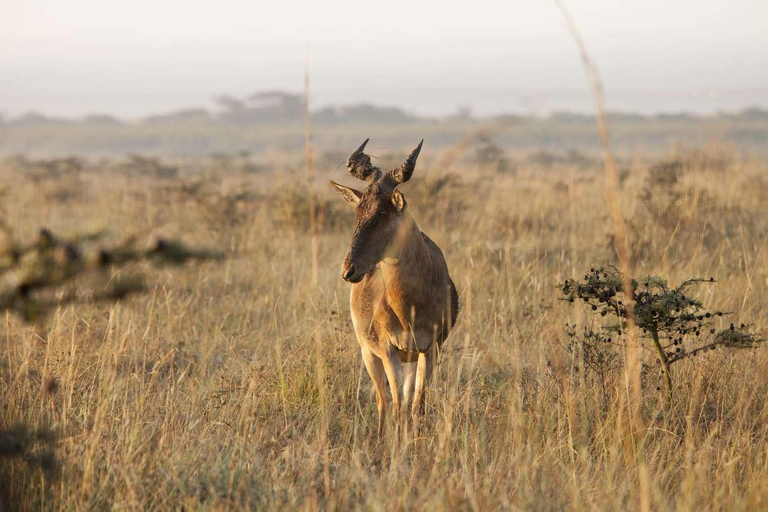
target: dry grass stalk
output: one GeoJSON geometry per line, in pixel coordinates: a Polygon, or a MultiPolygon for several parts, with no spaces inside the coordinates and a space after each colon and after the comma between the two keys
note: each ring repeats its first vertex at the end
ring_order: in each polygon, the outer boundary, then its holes
{"type": "MultiPolygon", "coordinates": [[[[632,298],[633,290],[629,279],[632,274],[630,251],[627,241],[625,226],[622,210],[618,175],[611,146],[607,119],[605,113],[605,92],[599,70],[589,54],[574,19],[561,0],[554,0],[564,17],[570,33],[578,48],[593,100],[601,145],[604,166],[607,195],[616,240],[617,254],[623,278],[623,288],[632,298]]],[[[634,330],[631,328],[633,321],[631,308],[626,319],[630,328],[629,341],[627,345],[626,372],[631,391],[631,400],[629,406],[630,415],[627,432],[636,440],[633,447],[639,466],[639,478],[641,490],[641,509],[648,510],[648,492],[642,443],[640,433],[643,429],[642,418],[640,412],[642,393],[640,376],[642,356],[640,347],[633,335],[634,330]]]]}
{"type": "Polygon", "coordinates": [[[312,287],[316,287],[318,282],[318,265],[317,228],[315,198],[312,146],[311,135],[311,122],[309,108],[309,52],[307,48],[306,52],[304,72],[303,109],[305,142],[305,157],[307,177],[307,183],[309,190],[309,216],[311,240],[312,287]]]}

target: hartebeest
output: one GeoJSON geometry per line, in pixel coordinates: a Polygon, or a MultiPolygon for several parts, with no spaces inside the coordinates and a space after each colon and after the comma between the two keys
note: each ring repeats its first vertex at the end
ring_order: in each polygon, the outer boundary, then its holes
{"type": "Polygon", "coordinates": [[[378,432],[382,436],[388,405],[386,382],[390,385],[394,418],[400,420],[400,411],[412,401],[411,413],[415,424],[423,410],[425,386],[430,379],[439,348],[447,337],[456,320],[459,307],[457,290],[449,275],[447,265],[439,247],[419,229],[409,213],[404,195],[395,187],[410,180],[423,143],[423,139],[401,166],[385,174],[371,163],[370,157],[363,152],[368,139],[347,159],[347,168],[354,177],[370,183],[363,192],[331,182],[331,184],[356,211],[356,223],[350,246],[341,266],[341,278],[351,283],[351,316],[364,363],[375,387],[379,417],[378,432]]]}

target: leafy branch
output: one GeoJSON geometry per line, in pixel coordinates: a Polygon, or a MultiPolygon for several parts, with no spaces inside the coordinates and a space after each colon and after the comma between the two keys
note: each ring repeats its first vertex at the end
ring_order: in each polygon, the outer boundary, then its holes
{"type": "Polygon", "coordinates": [[[673,388],[670,367],[677,362],[720,347],[735,348],[753,348],[764,342],[765,338],[750,332],[747,326],[730,324],[729,328],[718,331],[715,326],[715,319],[730,313],[708,310],[699,299],[691,295],[691,288],[704,283],[715,283],[714,278],[694,278],[686,280],[676,287],[672,287],[665,279],[657,276],[648,276],[639,280],[631,279],[627,281],[616,267],[609,265],[593,269],[580,280],[570,279],[560,285],[565,300],[572,303],[579,300],[588,305],[594,314],[611,318],[612,323],[606,324],[604,328],[621,336],[628,327],[627,318],[630,312],[633,318],[637,337],[651,342],[661,365],[668,397],[673,399],[673,388]],[[625,281],[632,287],[632,294],[625,293],[624,286],[625,281]]]}

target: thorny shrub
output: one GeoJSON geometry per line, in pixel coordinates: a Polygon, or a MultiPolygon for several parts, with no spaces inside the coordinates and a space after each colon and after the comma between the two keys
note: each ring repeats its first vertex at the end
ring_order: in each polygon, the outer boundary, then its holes
{"type": "Polygon", "coordinates": [[[632,290],[628,294],[623,288],[623,276],[617,268],[610,266],[592,268],[581,280],[570,279],[561,284],[561,290],[565,300],[569,302],[583,301],[593,314],[608,319],[599,331],[588,330],[580,336],[572,326],[565,327],[572,343],[578,345],[584,354],[586,366],[598,372],[604,372],[605,367],[614,360],[613,351],[616,346],[623,346],[630,328],[637,339],[651,344],[657,355],[669,399],[673,398],[673,386],[670,368],[674,363],[717,348],[754,348],[766,339],[750,332],[745,324],[736,326],[732,323],[724,329],[717,330],[717,320],[729,313],[706,308],[700,300],[690,293],[694,286],[704,283],[714,283],[714,279],[690,278],[674,288],[662,277],[650,276],[639,279],[630,279],[632,290]]]}
{"type": "MultiPolygon", "coordinates": [[[[627,222],[628,237],[632,246],[633,262],[637,264],[643,261],[677,257],[690,253],[691,247],[701,246],[708,249],[714,249],[719,245],[739,237],[746,232],[762,231],[761,212],[748,209],[741,204],[726,204],[720,201],[716,195],[700,186],[700,176],[704,173],[718,173],[723,175],[732,165],[732,160],[726,153],[710,152],[697,152],[671,159],[658,162],[650,166],[638,198],[638,206],[627,222]]],[[[611,245],[615,246],[615,240],[609,237],[611,245]]]]}

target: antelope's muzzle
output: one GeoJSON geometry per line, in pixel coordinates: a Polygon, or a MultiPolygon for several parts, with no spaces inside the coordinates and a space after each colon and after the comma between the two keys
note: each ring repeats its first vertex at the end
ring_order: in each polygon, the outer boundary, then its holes
{"type": "Polygon", "coordinates": [[[361,281],[367,272],[367,268],[363,265],[354,263],[348,254],[345,258],[341,268],[341,277],[346,281],[352,283],[357,283],[361,281]]]}

